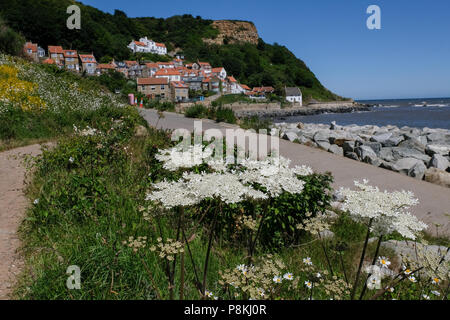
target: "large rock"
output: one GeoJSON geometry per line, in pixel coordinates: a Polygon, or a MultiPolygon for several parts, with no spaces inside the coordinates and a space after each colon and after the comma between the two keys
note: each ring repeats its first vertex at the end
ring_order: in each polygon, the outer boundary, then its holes
{"type": "Polygon", "coordinates": [[[425,151],[426,145],[420,142],[417,138],[412,138],[414,139],[409,139],[402,142],[398,145],[398,147],[410,149],[414,149],[422,153],[426,152],[425,151]]]}
{"type": "Polygon", "coordinates": [[[337,155],[343,156],[344,154],[343,148],[342,148],[337,145],[331,145],[328,150],[328,151],[337,155]]]}
{"type": "Polygon", "coordinates": [[[321,142],[325,142],[329,143],[330,133],[329,131],[323,130],[318,130],[314,135],[313,139],[316,143],[321,142]]]}
{"type": "Polygon", "coordinates": [[[427,139],[430,143],[435,144],[445,144],[446,141],[449,137],[445,133],[441,132],[433,132],[427,135],[427,139]]]}
{"type": "Polygon", "coordinates": [[[423,153],[418,150],[413,148],[397,147],[393,147],[392,150],[392,154],[395,160],[399,160],[403,158],[414,158],[418,160],[420,160],[426,163],[428,163],[431,159],[431,157],[423,153]]]}
{"type": "Polygon", "coordinates": [[[345,153],[346,152],[354,152],[355,145],[355,141],[344,141],[342,145],[342,147],[345,153]]]}
{"type": "Polygon", "coordinates": [[[361,161],[377,166],[381,165],[379,164],[381,163],[376,154],[371,147],[363,145],[361,145],[355,149],[355,151],[358,156],[361,160],[361,161]]]}
{"type": "Polygon", "coordinates": [[[298,139],[298,136],[296,132],[292,131],[289,131],[284,133],[282,138],[286,140],[288,140],[292,142],[298,139]]]}
{"type": "Polygon", "coordinates": [[[422,180],[427,169],[423,162],[423,161],[413,158],[404,158],[397,161],[394,166],[394,169],[399,172],[409,176],[417,179],[422,180]]]}
{"type": "Polygon", "coordinates": [[[425,181],[435,184],[450,188],[450,173],[436,168],[429,168],[425,173],[425,181]]]}
{"type": "Polygon", "coordinates": [[[377,157],[382,147],[382,144],[378,142],[366,142],[362,144],[362,146],[366,146],[371,148],[377,155],[377,157]]]}
{"type": "Polygon", "coordinates": [[[382,159],[389,162],[393,162],[398,160],[400,160],[395,157],[394,158],[392,147],[384,147],[386,148],[382,148],[379,153],[378,156],[382,159]]]}
{"type": "Polygon", "coordinates": [[[431,160],[430,161],[429,166],[432,167],[445,171],[450,166],[449,162],[446,158],[439,154],[434,154],[431,160]]]}
{"type": "Polygon", "coordinates": [[[381,144],[385,147],[394,147],[398,145],[403,141],[405,140],[403,136],[397,135],[393,135],[388,139],[386,140],[381,144]]]}
{"type": "Polygon", "coordinates": [[[140,125],[139,125],[135,127],[135,131],[134,133],[136,137],[147,137],[149,135],[148,131],[144,126],[140,125]]]}
{"type": "Polygon", "coordinates": [[[425,151],[428,155],[432,156],[435,154],[445,155],[449,155],[450,153],[450,146],[444,145],[436,145],[430,144],[426,146],[426,150],[425,151]]]}
{"type": "Polygon", "coordinates": [[[354,152],[345,152],[344,155],[346,157],[354,160],[359,161],[358,155],[354,152]]]}
{"type": "Polygon", "coordinates": [[[328,151],[331,145],[329,142],[323,141],[316,141],[316,143],[319,147],[320,148],[326,151],[328,151]]]}
{"type": "Polygon", "coordinates": [[[384,145],[384,144],[387,140],[391,138],[392,134],[393,133],[386,132],[388,133],[383,133],[378,135],[372,136],[369,141],[376,142],[380,143],[384,145]]]}

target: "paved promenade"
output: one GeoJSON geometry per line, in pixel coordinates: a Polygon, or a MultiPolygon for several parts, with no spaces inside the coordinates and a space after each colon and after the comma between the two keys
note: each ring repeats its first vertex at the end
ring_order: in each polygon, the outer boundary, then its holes
{"type": "MultiPolygon", "coordinates": [[[[334,178],[333,188],[354,187],[353,180],[369,179],[369,184],[377,186],[382,190],[411,190],[421,203],[412,209],[412,213],[429,225],[428,232],[436,235],[436,227],[432,224],[436,223],[440,224],[439,234],[450,235],[450,189],[419,180],[391,171],[329,153],[325,151],[279,139],[280,154],[292,160],[292,165],[308,165],[318,172],[331,172],[334,178]]],[[[173,113],[164,113],[164,117],[158,121],[158,115],[154,110],[141,110],[141,114],[153,128],[158,123],[158,128],[169,129],[185,128],[191,131],[194,129],[194,119],[186,118],[182,115],[173,113]]],[[[223,131],[228,128],[239,128],[235,126],[216,122],[209,120],[202,120],[202,130],[215,128],[223,131]]]]}

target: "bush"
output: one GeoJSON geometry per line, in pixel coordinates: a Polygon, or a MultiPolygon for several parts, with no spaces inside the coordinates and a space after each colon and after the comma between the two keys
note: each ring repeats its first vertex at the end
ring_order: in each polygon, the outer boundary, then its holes
{"type": "Polygon", "coordinates": [[[0,16],[0,52],[12,55],[22,55],[23,51],[23,47],[25,43],[25,39],[24,37],[7,26],[2,18],[0,16]]]}
{"type": "Polygon", "coordinates": [[[185,111],[185,116],[189,118],[203,118],[208,116],[209,112],[208,108],[203,105],[199,104],[195,104],[195,105],[188,107],[185,111]]]}
{"type": "Polygon", "coordinates": [[[215,120],[218,122],[224,122],[232,124],[235,124],[237,121],[236,117],[234,113],[231,109],[227,108],[219,107],[218,108],[213,110],[213,112],[215,116],[215,120]]]}

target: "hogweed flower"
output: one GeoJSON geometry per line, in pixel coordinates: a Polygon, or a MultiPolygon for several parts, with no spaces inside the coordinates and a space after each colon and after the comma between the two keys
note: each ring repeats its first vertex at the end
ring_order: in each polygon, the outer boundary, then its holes
{"type": "Polygon", "coordinates": [[[410,207],[417,205],[418,201],[412,192],[408,191],[381,192],[378,188],[368,185],[368,180],[363,180],[363,184],[357,181],[354,182],[358,190],[352,190],[340,187],[340,194],[346,197],[342,206],[342,210],[347,210],[355,221],[366,223],[370,220],[372,221],[372,231],[382,235],[388,235],[395,231],[401,234],[403,237],[415,240],[417,232],[424,230],[428,226],[420,221],[414,216],[407,211],[410,207]]]}

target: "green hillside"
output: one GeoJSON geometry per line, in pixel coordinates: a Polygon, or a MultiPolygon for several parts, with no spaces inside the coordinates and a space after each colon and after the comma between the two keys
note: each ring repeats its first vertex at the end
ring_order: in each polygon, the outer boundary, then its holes
{"type": "Polygon", "coordinates": [[[325,88],[306,65],[285,47],[277,44],[271,45],[260,39],[258,45],[245,44],[209,45],[205,44],[202,39],[215,37],[219,32],[211,26],[212,21],[190,15],[174,16],[166,19],[158,18],[128,18],[124,12],[117,10],[113,14],[105,13],[95,8],[70,0],[10,0],[0,2],[0,14],[11,28],[23,34],[25,38],[46,47],[50,45],[61,45],[66,48],[72,48],[82,52],[93,52],[98,59],[108,56],[121,60],[132,58],[127,46],[132,39],[147,36],[156,41],[166,43],[169,52],[175,49],[182,51],[187,59],[194,61],[198,59],[209,61],[213,66],[222,66],[242,83],[252,86],[274,86],[280,94],[284,86],[299,86],[303,89],[305,98],[313,98],[321,100],[332,100],[340,98],[325,88]],[[82,30],[70,30],[66,27],[67,7],[75,3],[80,6],[82,14],[82,30]]]}

